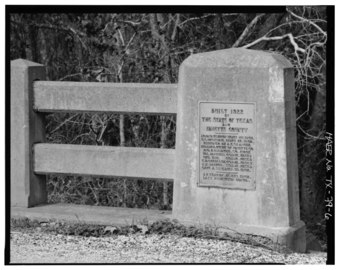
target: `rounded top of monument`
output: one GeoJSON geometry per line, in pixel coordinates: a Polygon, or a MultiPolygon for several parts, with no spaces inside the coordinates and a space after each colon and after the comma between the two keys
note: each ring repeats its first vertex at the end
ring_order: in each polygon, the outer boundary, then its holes
{"type": "Polygon", "coordinates": [[[224,67],[228,66],[237,67],[251,67],[268,68],[276,66],[282,68],[289,68],[293,67],[291,63],[283,56],[275,53],[261,51],[241,48],[229,48],[231,49],[226,49],[202,53],[194,54],[185,59],[182,65],[190,66],[203,67],[224,67]]]}

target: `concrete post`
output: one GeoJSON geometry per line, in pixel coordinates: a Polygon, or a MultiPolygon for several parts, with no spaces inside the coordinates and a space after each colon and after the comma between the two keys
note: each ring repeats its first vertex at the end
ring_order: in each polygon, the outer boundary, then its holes
{"type": "Polygon", "coordinates": [[[306,247],[305,232],[305,225],[300,219],[299,207],[298,176],[295,117],[294,82],[293,67],[283,56],[259,51],[243,49],[229,49],[193,55],[184,61],[180,67],[177,112],[176,153],[173,210],[173,217],[184,223],[207,224],[245,233],[267,236],[280,243],[296,251],[304,252],[306,247]]]}
{"type": "Polygon", "coordinates": [[[10,120],[11,130],[10,128],[11,151],[10,155],[11,191],[11,206],[30,207],[47,202],[46,180],[46,176],[37,175],[33,173],[33,165],[32,152],[34,143],[44,142],[45,138],[44,125],[44,117],[40,114],[33,112],[33,84],[35,80],[45,80],[45,70],[44,66],[36,63],[21,59],[18,59],[11,62],[11,86],[10,101],[11,107],[10,120]]]}

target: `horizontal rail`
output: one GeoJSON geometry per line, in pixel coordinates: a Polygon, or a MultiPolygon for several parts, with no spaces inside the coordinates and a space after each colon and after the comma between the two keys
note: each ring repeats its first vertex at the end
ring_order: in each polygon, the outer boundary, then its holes
{"type": "Polygon", "coordinates": [[[83,175],[89,175],[103,177],[127,177],[136,178],[159,179],[170,180],[174,178],[174,159],[175,149],[169,149],[141,148],[102,146],[82,145],[50,144],[40,143],[34,145],[33,149],[34,153],[33,162],[34,160],[34,172],[37,174],[60,174],[83,175]]]}
{"type": "Polygon", "coordinates": [[[45,112],[51,112],[55,111],[60,112],[107,112],[130,113],[168,114],[177,114],[177,84],[166,84],[120,83],[78,82],[64,82],[36,81],[34,84],[34,98],[33,107],[36,111],[45,112]]]}

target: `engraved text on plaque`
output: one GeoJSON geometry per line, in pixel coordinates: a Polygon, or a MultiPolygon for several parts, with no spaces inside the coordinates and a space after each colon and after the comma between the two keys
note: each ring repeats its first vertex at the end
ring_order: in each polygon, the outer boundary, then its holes
{"type": "Polygon", "coordinates": [[[256,134],[255,111],[255,103],[230,103],[208,102],[199,102],[199,179],[198,186],[216,187],[240,189],[255,189],[255,146],[256,134]]]}

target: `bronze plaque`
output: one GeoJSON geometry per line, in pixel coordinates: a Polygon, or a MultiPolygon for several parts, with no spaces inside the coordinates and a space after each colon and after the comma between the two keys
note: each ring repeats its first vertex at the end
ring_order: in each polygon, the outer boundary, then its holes
{"type": "Polygon", "coordinates": [[[199,102],[199,177],[198,186],[207,187],[215,187],[235,189],[255,189],[255,153],[256,131],[255,103],[199,102]]]}

